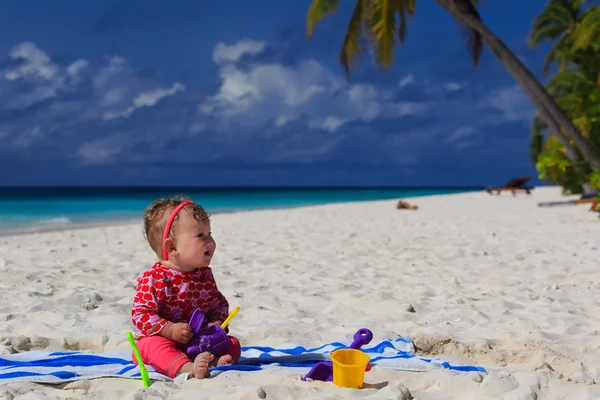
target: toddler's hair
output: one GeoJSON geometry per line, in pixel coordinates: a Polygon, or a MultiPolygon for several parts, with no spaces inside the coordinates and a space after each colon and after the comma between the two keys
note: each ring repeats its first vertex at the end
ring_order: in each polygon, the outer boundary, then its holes
{"type": "MultiPolygon", "coordinates": [[[[154,200],[150,206],[146,208],[144,215],[144,235],[149,244],[152,249],[161,260],[162,257],[162,244],[165,227],[172,212],[178,205],[187,200],[192,200],[187,197],[182,195],[176,195],[165,199],[163,198],[154,200]]],[[[174,237],[174,234],[177,230],[180,213],[191,208],[193,216],[198,222],[210,222],[210,214],[205,211],[203,207],[197,204],[189,204],[179,211],[178,215],[174,219],[171,228],[170,235],[174,237]]]]}

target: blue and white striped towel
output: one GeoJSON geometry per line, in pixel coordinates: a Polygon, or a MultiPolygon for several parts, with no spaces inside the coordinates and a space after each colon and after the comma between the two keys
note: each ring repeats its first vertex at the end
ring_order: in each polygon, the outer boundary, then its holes
{"type": "MultiPolygon", "coordinates": [[[[99,354],[79,352],[52,352],[32,351],[9,355],[0,356],[0,383],[20,381],[54,383],[103,377],[141,378],[139,368],[132,363],[130,350],[116,350],[99,354]]],[[[346,348],[351,341],[331,342],[316,348],[307,348],[297,345],[283,345],[275,348],[252,346],[242,348],[242,356],[238,365],[212,369],[212,374],[216,375],[228,370],[247,371],[287,367],[298,368],[298,374],[305,374],[318,361],[329,360],[329,353],[339,348],[346,348]]],[[[436,358],[425,358],[417,356],[414,352],[414,346],[410,338],[404,337],[393,340],[385,340],[364,346],[361,350],[370,356],[373,368],[385,368],[414,371],[426,371],[439,367],[462,372],[474,371],[486,373],[483,367],[458,365],[436,358]]],[[[171,379],[154,371],[151,367],[146,366],[151,380],[169,380],[171,379]]]]}

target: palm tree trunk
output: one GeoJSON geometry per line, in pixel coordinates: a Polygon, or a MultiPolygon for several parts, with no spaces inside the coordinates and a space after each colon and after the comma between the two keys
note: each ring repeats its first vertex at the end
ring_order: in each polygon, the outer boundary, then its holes
{"type": "Polygon", "coordinates": [[[563,111],[530,71],[508,48],[481,20],[466,12],[456,0],[435,0],[461,23],[481,34],[483,41],[505,67],[508,72],[517,82],[538,110],[559,141],[565,148],[569,157],[574,165],[578,165],[577,155],[566,136],[560,130],[561,125],[585,158],[595,170],[600,170],[600,158],[594,151],[563,111]]]}

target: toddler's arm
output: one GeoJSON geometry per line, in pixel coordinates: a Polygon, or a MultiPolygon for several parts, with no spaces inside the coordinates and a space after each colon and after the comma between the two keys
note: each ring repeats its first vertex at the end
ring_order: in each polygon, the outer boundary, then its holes
{"type": "Polygon", "coordinates": [[[159,316],[158,311],[160,300],[163,296],[159,289],[156,288],[154,279],[151,273],[147,272],[139,280],[137,288],[135,292],[134,300],[132,310],[132,322],[137,327],[139,336],[151,336],[161,332],[169,321],[159,316]]]}
{"type": "Polygon", "coordinates": [[[212,284],[214,288],[210,311],[206,314],[207,321],[213,323],[217,322],[219,325],[228,317],[229,311],[229,305],[227,300],[223,294],[219,290],[214,279],[214,277],[211,270],[208,268],[207,273],[206,280],[212,284]]]}
{"type": "Polygon", "coordinates": [[[193,338],[194,334],[190,325],[186,323],[182,322],[176,323],[168,322],[166,326],[159,332],[159,335],[179,343],[186,344],[193,338]]]}

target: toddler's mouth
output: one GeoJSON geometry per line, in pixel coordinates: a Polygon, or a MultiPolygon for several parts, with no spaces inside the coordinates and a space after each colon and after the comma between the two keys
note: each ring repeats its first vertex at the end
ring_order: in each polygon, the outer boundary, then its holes
{"type": "Polygon", "coordinates": [[[204,252],[204,256],[211,256],[212,254],[211,252],[207,250],[207,251],[204,252]]]}

